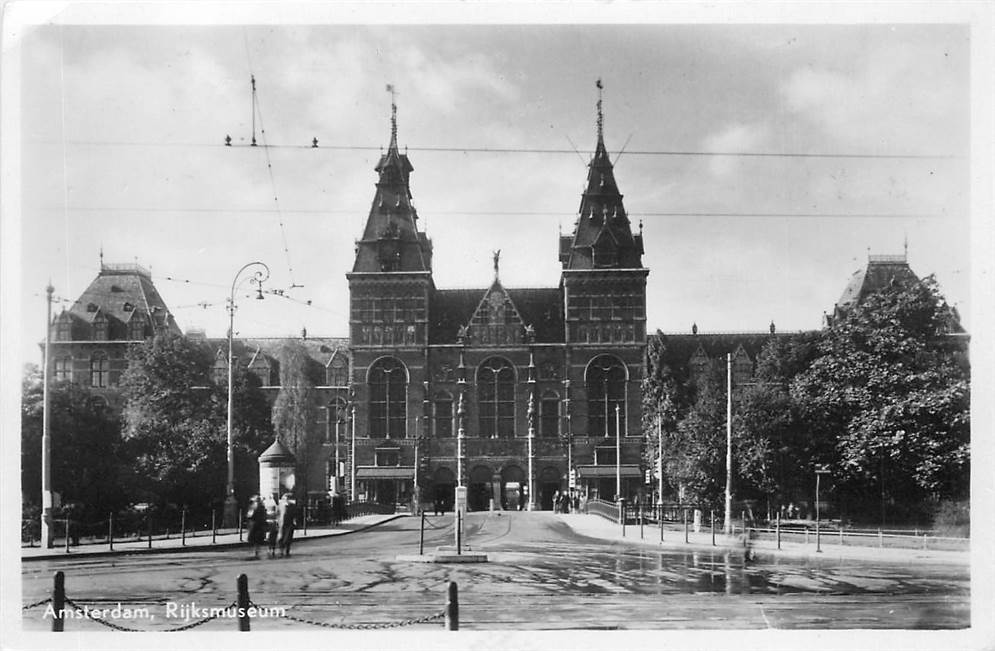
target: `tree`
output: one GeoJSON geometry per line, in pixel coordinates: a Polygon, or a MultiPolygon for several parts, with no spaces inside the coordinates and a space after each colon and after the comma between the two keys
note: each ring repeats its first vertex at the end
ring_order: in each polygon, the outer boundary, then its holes
{"type": "Polygon", "coordinates": [[[321,438],[315,427],[317,408],[317,397],[311,359],[303,343],[294,340],[284,343],[279,352],[280,374],[280,391],[273,406],[272,415],[273,425],[281,442],[295,455],[296,467],[295,471],[297,491],[306,496],[310,466],[321,443],[321,438]]]}
{"type": "MultiPolygon", "coordinates": [[[[237,367],[233,373],[233,434],[235,454],[235,482],[236,494],[242,503],[249,496],[259,491],[258,458],[273,441],[273,431],[270,406],[261,389],[261,382],[257,376],[243,367],[237,367]]],[[[218,387],[218,391],[226,393],[216,399],[216,404],[225,405],[227,400],[226,383],[218,387]]]]}
{"type": "Polygon", "coordinates": [[[129,349],[127,371],[122,375],[121,386],[125,400],[123,412],[125,442],[133,461],[132,483],[135,501],[145,501],[160,506],[188,506],[195,511],[206,511],[223,501],[227,474],[225,407],[219,400],[210,380],[211,355],[205,347],[178,335],[165,332],[129,349]]]}
{"type": "MultiPolygon", "coordinates": [[[[74,383],[49,381],[52,489],[60,495],[63,503],[76,503],[82,507],[81,517],[98,519],[123,505],[124,497],[120,484],[119,469],[122,465],[121,452],[120,421],[110,412],[104,399],[91,393],[88,389],[74,383]]],[[[39,505],[41,494],[41,447],[43,420],[43,379],[39,368],[32,366],[27,369],[22,382],[21,425],[21,479],[24,504],[39,505]]]]}
{"type": "Polygon", "coordinates": [[[734,457],[738,467],[737,476],[741,484],[737,491],[742,497],[750,494],[767,498],[768,508],[781,505],[803,490],[805,480],[812,473],[799,471],[807,467],[813,444],[788,389],[790,380],[807,367],[814,353],[815,334],[800,334],[788,338],[771,336],[757,356],[754,381],[741,389],[735,403],[733,422],[734,457]]]}
{"type": "Polygon", "coordinates": [[[694,401],[665,444],[665,474],[677,485],[683,489],[685,501],[705,505],[718,505],[724,492],[725,478],[726,423],[726,396],[724,372],[720,364],[712,363],[694,382],[694,401]]]}
{"type": "MultiPolygon", "coordinates": [[[[647,369],[642,385],[642,415],[645,446],[643,452],[643,458],[646,466],[659,470],[660,441],[658,436],[663,435],[663,456],[665,460],[673,455],[672,443],[679,419],[686,409],[687,393],[670,365],[666,361],[668,352],[666,336],[658,330],[655,337],[650,340],[647,347],[647,369]]],[[[664,467],[664,482],[674,488],[673,478],[666,472],[666,461],[664,467]]]]}
{"type": "Polygon", "coordinates": [[[807,425],[827,443],[818,462],[832,462],[834,477],[850,500],[866,507],[866,494],[879,494],[883,520],[887,502],[915,505],[926,499],[967,496],[969,476],[969,369],[961,341],[952,334],[952,312],[939,292],[935,280],[930,276],[919,283],[902,286],[894,285],[874,294],[836,320],[824,334],[815,361],[792,382],[791,393],[801,408],[807,425]]]}

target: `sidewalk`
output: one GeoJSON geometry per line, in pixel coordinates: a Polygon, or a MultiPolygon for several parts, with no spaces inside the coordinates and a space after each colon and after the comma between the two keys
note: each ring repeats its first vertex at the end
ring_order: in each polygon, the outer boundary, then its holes
{"type": "MultiPolygon", "coordinates": [[[[65,559],[70,558],[108,556],[124,554],[146,554],[175,552],[206,549],[223,549],[239,547],[248,548],[244,531],[240,542],[238,532],[218,534],[213,542],[211,533],[199,532],[195,538],[188,534],[185,540],[185,545],[180,535],[174,535],[167,539],[153,537],[151,549],[146,538],[142,540],[115,541],[112,551],[107,543],[82,544],[70,547],[68,554],[63,545],[48,549],[41,547],[21,547],[21,561],[65,559]]],[[[367,529],[401,517],[407,517],[407,514],[371,514],[352,518],[336,526],[309,527],[305,534],[301,528],[294,531],[294,541],[307,540],[349,534],[367,529]]]]}
{"type": "MultiPolygon", "coordinates": [[[[572,513],[557,515],[561,520],[579,534],[591,537],[648,545],[667,550],[698,549],[745,549],[743,535],[729,536],[716,532],[714,548],[710,531],[706,526],[696,533],[689,527],[687,544],[684,538],[684,528],[680,526],[673,528],[665,526],[663,534],[664,540],[660,543],[660,529],[655,525],[644,525],[642,540],[639,525],[626,525],[624,538],[621,525],[613,523],[597,515],[572,513]]],[[[858,545],[834,544],[828,535],[821,543],[822,552],[817,552],[814,540],[809,544],[783,541],[778,551],[776,541],[760,540],[750,541],[749,548],[755,553],[780,557],[828,560],[855,559],[880,562],[915,563],[951,563],[968,565],[970,561],[970,551],[927,550],[904,548],[882,548],[858,545]]]]}

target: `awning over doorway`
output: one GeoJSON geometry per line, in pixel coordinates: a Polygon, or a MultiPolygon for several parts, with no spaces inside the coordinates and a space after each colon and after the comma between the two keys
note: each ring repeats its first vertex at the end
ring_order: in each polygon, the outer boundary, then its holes
{"type": "Polygon", "coordinates": [[[399,467],[395,466],[387,467],[366,466],[357,468],[356,475],[358,479],[414,479],[414,467],[399,467]]]}
{"type": "MultiPolygon", "coordinates": [[[[581,465],[577,467],[577,476],[580,478],[611,478],[616,477],[616,465],[581,465]]],[[[619,469],[621,477],[642,477],[642,473],[638,465],[628,465],[622,464],[619,469]]]]}

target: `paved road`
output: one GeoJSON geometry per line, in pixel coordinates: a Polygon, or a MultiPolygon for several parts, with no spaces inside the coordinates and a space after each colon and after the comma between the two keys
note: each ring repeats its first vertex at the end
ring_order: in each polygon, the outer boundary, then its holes
{"type": "MultiPolygon", "coordinates": [[[[791,560],[769,557],[746,560],[741,552],[659,549],[650,546],[583,536],[570,527],[570,517],[539,513],[474,513],[467,516],[467,540],[473,549],[488,552],[489,563],[458,565],[403,562],[396,556],[418,554],[419,518],[401,518],[361,533],[300,543],[290,558],[253,561],[246,550],[193,551],[157,555],[35,561],[22,565],[25,604],[48,597],[53,570],[65,571],[67,594],[81,605],[146,607],[155,619],[111,621],[142,630],[166,630],[200,618],[166,617],[167,601],[180,606],[223,607],[235,600],[235,575],[244,572],[249,576],[251,598],[261,606],[282,606],[294,617],[332,624],[382,624],[441,613],[449,580],[459,584],[461,629],[468,629],[901,628],[962,628],[970,625],[969,568],[955,565],[875,565],[855,560],[791,560]]],[[[427,518],[426,550],[453,542],[452,517],[427,518]]],[[[253,619],[253,630],[319,630],[287,618],[253,619]]],[[[25,629],[48,629],[41,606],[24,615],[25,629]]],[[[234,619],[215,619],[198,630],[235,630],[234,619]]],[[[95,621],[67,621],[66,630],[100,630],[95,621]]],[[[441,620],[410,627],[438,630],[441,620]]]]}

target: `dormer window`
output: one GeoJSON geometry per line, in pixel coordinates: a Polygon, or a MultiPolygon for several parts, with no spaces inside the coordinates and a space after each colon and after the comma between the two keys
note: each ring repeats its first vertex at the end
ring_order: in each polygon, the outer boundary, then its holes
{"type": "Polygon", "coordinates": [[[120,286],[116,285],[112,285],[110,289],[111,293],[121,293],[124,291],[120,286]]]}
{"type": "Polygon", "coordinates": [[[86,309],[87,313],[93,313],[97,312],[99,308],[96,304],[91,302],[87,304],[86,309]]]}
{"type": "Polygon", "coordinates": [[[128,302],[125,302],[122,308],[124,312],[131,312],[135,310],[134,305],[128,302]]]}

